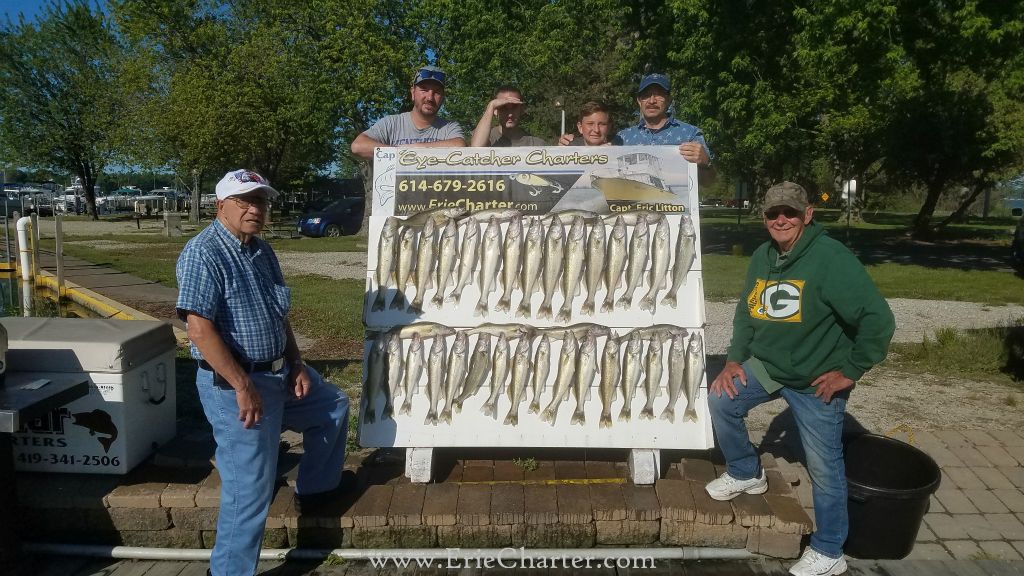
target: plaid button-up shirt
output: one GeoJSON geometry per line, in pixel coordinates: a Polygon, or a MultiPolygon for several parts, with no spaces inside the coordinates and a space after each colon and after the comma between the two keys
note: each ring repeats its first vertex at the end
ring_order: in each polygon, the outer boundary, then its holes
{"type": "Polygon", "coordinates": [[[704,148],[709,158],[712,158],[711,152],[700,129],[696,127],[678,120],[670,115],[666,123],[660,128],[653,130],[647,127],[645,121],[641,120],[637,125],[621,130],[612,140],[613,145],[627,146],[640,145],[677,145],[692,141],[699,142],[704,148]]]}
{"type": "MultiPolygon", "coordinates": [[[[179,257],[176,269],[179,291],[176,308],[184,321],[189,311],[212,321],[226,345],[242,360],[259,362],[277,359],[283,355],[286,342],[285,322],[290,306],[290,290],[285,284],[278,260],[270,246],[260,238],[254,237],[244,245],[227,230],[219,220],[215,221],[187,243],[179,257]]],[[[193,343],[191,353],[196,360],[203,357],[193,343]]]]}

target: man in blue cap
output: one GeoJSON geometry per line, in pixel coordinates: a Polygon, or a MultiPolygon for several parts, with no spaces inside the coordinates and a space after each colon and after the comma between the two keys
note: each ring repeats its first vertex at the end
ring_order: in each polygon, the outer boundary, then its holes
{"type": "Polygon", "coordinates": [[[700,129],[675,118],[668,112],[672,102],[670,80],[665,74],[653,73],[644,76],[641,80],[636,98],[642,118],[639,124],[620,131],[612,141],[612,145],[678,145],[680,153],[687,161],[703,166],[709,166],[711,159],[710,151],[700,129]]]}
{"type": "Polygon", "coordinates": [[[411,111],[395,115],[386,116],[358,136],[351,144],[353,154],[366,160],[371,160],[376,147],[385,146],[422,147],[460,147],[465,146],[463,131],[458,123],[439,117],[439,111],[444,102],[447,77],[445,72],[433,66],[424,66],[417,71],[413,78],[410,93],[413,106],[411,111]]]}

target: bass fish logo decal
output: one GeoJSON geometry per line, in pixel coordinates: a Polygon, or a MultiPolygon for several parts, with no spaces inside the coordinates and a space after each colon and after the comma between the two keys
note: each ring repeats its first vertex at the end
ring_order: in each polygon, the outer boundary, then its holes
{"type": "Polygon", "coordinates": [[[72,424],[84,427],[89,431],[90,436],[102,435],[96,438],[104,449],[105,453],[109,453],[110,447],[118,436],[118,431],[111,418],[107,412],[97,409],[92,411],[71,414],[73,419],[72,424]]]}
{"type": "Polygon", "coordinates": [[[769,321],[788,322],[802,322],[801,301],[805,280],[790,280],[770,281],[758,279],[747,298],[747,304],[752,318],[769,321]]]}

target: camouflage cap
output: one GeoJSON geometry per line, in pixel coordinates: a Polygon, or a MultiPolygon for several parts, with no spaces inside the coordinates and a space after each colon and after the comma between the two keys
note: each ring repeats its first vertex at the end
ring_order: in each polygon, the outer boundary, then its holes
{"type": "Polygon", "coordinates": [[[809,205],[808,198],[806,191],[803,187],[795,183],[788,181],[784,181],[769,188],[765,195],[763,206],[765,210],[778,206],[787,206],[802,211],[806,209],[809,205]]]}

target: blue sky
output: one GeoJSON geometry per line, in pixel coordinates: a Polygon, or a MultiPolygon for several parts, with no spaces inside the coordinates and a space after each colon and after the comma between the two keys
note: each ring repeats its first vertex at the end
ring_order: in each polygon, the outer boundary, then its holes
{"type": "Polygon", "coordinates": [[[47,4],[47,0],[2,0],[0,2],[4,15],[10,18],[12,22],[17,22],[19,12],[25,15],[26,20],[32,20],[40,13],[47,4]]]}
{"type": "MultiPolygon", "coordinates": [[[[8,16],[12,22],[17,22],[19,13],[23,14],[27,20],[33,20],[42,12],[49,2],[49,0],[0,0],[0,22],[6,21],[8,16]]],[[[105,6],[105,0],[99,0],[100,6],[105,6]]],[[[91,2],[96,0],[90,0],[91,2]]]]}

